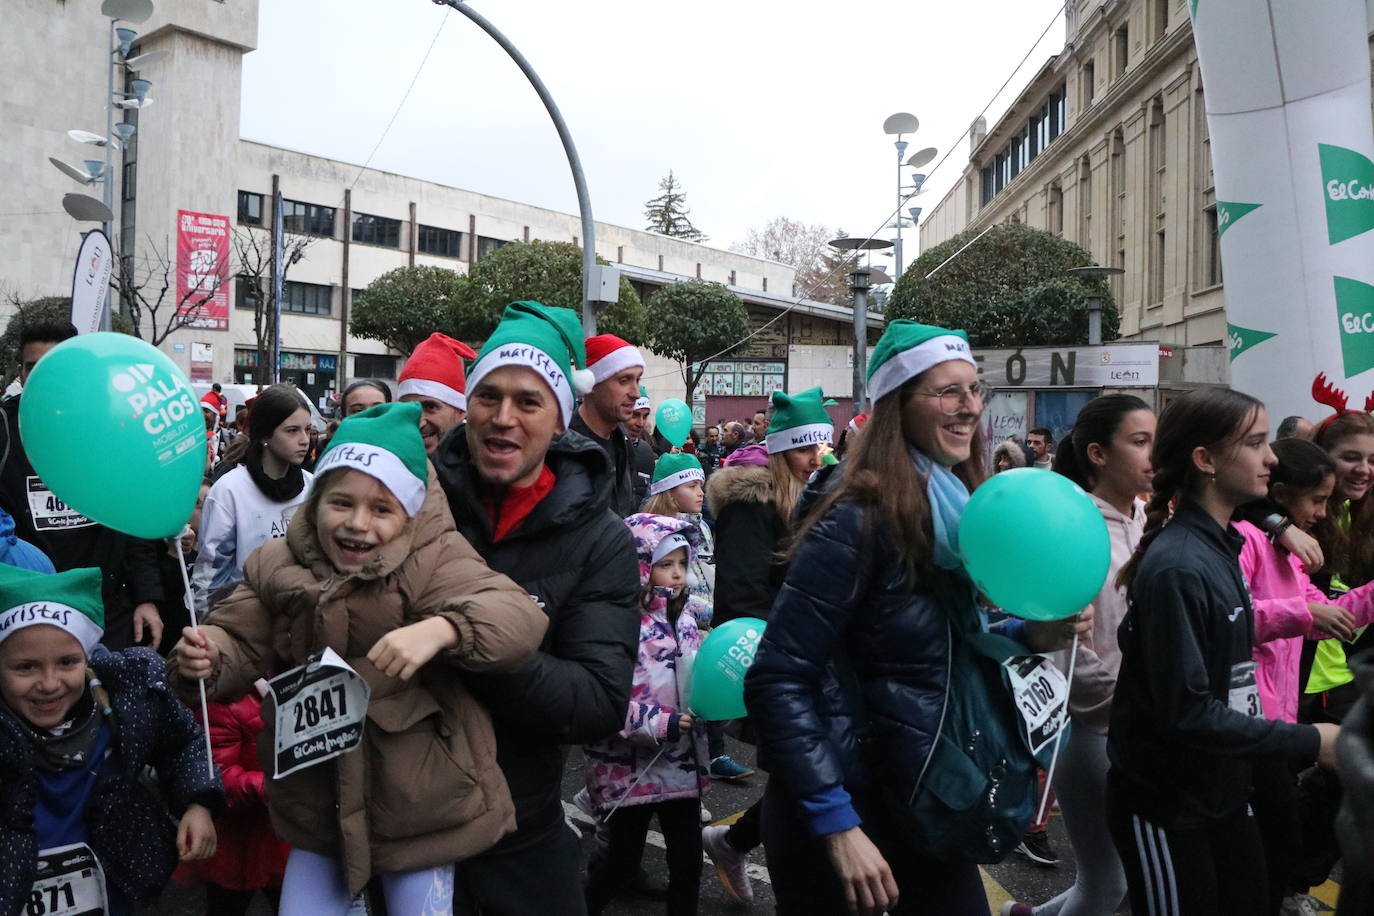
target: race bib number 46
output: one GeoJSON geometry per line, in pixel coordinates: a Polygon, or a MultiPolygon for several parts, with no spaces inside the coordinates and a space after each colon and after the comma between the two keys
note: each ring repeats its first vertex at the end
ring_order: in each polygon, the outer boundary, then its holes
{"type": "Polygon", "coordinates": [[[1037,753],[1058,735],[1067,721],[1068,682],[1063,673],[1041,655],[1011,657],[1002,664],[1008,675],[1016,707],[1021,717],[1028,741],[1033,753],[1037,753]]]}
{"type": "Polygon", "coordinates": [[[65,846],[46,849],[39,853],[35,878],[29,897],[21,911],[28,916],[103,916],[107,911],[106,889],[102,870],[92,850],[84,842],[65,846]]]}
{"type": "Polygon", "coordinates": [[[313,656],[303,665],[275,677],[269,683],[277,706],[275,737],[275,778],[279,778],[353,750],[361,743],[370,690],[365,681],[333,650],[327,648],[313,656]]]}
{"type": "Polygon", "coordinates": [[[34,528],[39,531],[63,530],[90,526],[96,524],[92,520],[68,506],[61,500],[36,476],[28,476],[25,481],[30,514],[33,520],[34,528]]]}

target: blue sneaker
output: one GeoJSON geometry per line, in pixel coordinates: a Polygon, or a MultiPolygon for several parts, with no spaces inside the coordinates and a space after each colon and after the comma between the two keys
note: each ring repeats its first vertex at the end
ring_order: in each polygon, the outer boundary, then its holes
{"type": "Polygon", "coordinates": [[[742,780],[755,774],[755,770],[740,764],[727,755],[722,755],[710,761],[709,774],[712,778],[727,780],[742,780]]]}

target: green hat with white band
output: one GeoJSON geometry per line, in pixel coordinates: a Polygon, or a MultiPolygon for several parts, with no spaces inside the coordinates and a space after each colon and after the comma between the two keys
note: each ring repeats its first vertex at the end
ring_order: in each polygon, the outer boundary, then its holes
{"type": "Polygon", "coordinates": [[[649,491],[650,495],[661,493],[692,481],[705,481],[705,475],[700,463],[695,456],[685,453],[665,453],[656,461],[649,491]]]}
{"type": "Polygon", "coordinates": [[[88,656],[103,634],[104,618],[101,571],[97,568],[77,568],[54,574],[33,572],[6,565],[0,565],[0,643],[26,626],[51,625],[65,631],[77,639],[88,656]]]}
{"type": "Polygon", "coordinates": [[[868,389],[870,399],[874,402],[937,364],[953,360],[962,360],[976,367],[966,333],[961,330],[949,330],[939,327],[924,325],[908,319],[896,319],[889,322],[874,351],[868,371],[868,389]]]}
{"type": "Polygon", "coordinates": [[[318,461],[314,472],[317,479],[329,472],[340,468],[358,471],[379,481],[395,496],[411,518],[418,513],[425,499],[428,470],[426,454],[418,426],[423,408],[417,402],[394,402],[375,406],[351,416],[343,421],[318,461]]]}
{"type": "Polygon", "coordinates": [[[633,408],[635,412],[642,410],[652,410],[652,403],[643,385],[639,386],[639,396],[636,400],[633,408]]]}
{"type": "Polygon", "coordinates": [[[467,390],[472,393],[484,376],[499,368],[514,365],[531,369],[553,392],[558,402],[564,427],[571,422],[575,396],[588,394],[595,384],[595,376],[586,367],[586,352],[580,318],[572,309],[548,306],[532,301],[517,301],[507,306],[498,325],[487,340],[467,375],[467,390]]]}
{"type": "Polygon", "coordinates": [[[815,445],[829,443],[833,436],[833,424],[822,403],[822,389],[818,386],[795,395],[789,395],[781,391],[773,391],[771,398],[774,412],[765,437],[766,447],[769,454],[815,445]]]}

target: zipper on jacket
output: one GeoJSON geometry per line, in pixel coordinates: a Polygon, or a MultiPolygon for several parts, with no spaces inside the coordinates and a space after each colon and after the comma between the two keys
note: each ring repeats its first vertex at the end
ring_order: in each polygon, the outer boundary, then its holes
{"type": "Polygon", "coordinates": [[[952,627],[947,615],[946,621],[947,637],[946,685],[942,702],[940,718],[932,741],[931,748],[923,764],[908,801],[908,808],[914,803],[924,778],[938,747],[938,742],[942,734],[947,712],[950,695],[952,674],[952,627]]]}

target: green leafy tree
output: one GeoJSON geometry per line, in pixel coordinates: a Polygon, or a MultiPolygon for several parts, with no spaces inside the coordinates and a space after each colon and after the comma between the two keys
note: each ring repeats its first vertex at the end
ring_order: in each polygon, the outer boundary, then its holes
{"type": "Polygon", "coordinates": [[[646,231],[697,242],[707,241],[707,236],[696,228],[691,222],[685,200],[685,193],[670,170],[669,174],[659,182],[660,195],[646,202],[645,216],[647,221],[646,231]]]}
{"type": "MultiPolygon", "coordinates": [[[[69,296],[44,297],[31,300],[22,300],[10,295],[7,305],[14,311],[4,331],[0,336],[0,391],[4,390],[18,377],[19,363],[19,340],[25,326],[37,324],[70,321],[72,304],[69,296]]],[[[111,316],[112,329],[117,333],[133,334],[133,324],[126,315],[116,311],[111,316]]],[[[109,301],[113,304],[115,292],[112,288],[109,301]]]]}
{"type": "Polygon", "coordinates": [[[686,388],[686,399],[689,403],[710,357],[727,355],[751,332],[751,323],[744,303],[722,284],[693,280],[670,284],[654,292],[650,298],[648,311],[651,351],[679,363],[686,388]]]}
{"type": "Polygon", "coordinates": [[[1102,332],[1104,341],[1119,337],[1119,314],[1107,283],[1065,276],[1065,269],[1093,264],[1086,250],[1049,232],[1017,224],[1004,224],[993,228],[933,275],[926,276],[976,237],[979,231],[968,230],[925,252],[903,272],[886,307],[886,319],[908,318],[939,326],[966,329],[974,347],[995,347],[1082,344],[1087,340],[1086,296],[1091,293],[1103,297],[1102,332]]]}
{"type": "Polygon", "coordinates": [[[350,319],[350,331],[357,336],[380,341],[402,353],[410,353],[416,345],[436,331],[468,342],[481,340],[488,336],[500,317],[490,298],[467,276],[437,265],[396,268],[377,278],[354,299],[350,319]]]}
{"type": "MultiPolygon", "coordinates": [[[[510,243],[483,257],[472,266],[469,276],[477,289],[486,297],[488,306],[497,317],[510,301],[533,300],[547,305],[568,308],[581,313],[582,301],[582,248],[569,242],[535,240],[510,243]]],[[[599,331],[617,335],[637,345],[646,343],[648,338],[645,306],[629,281],[621,277],[618,302],[605,305],[598,312],[597,319],[599,331]]],[[[599,264],[609,264],[604,259],[598,258],[599,264]]]]}

